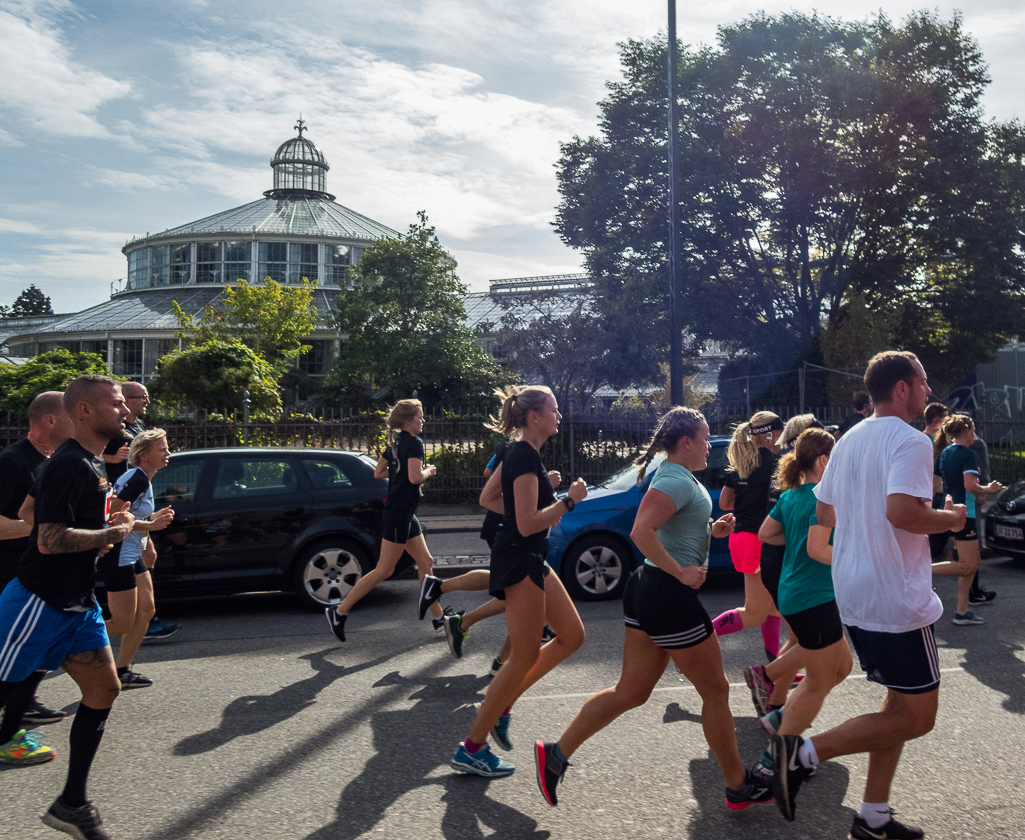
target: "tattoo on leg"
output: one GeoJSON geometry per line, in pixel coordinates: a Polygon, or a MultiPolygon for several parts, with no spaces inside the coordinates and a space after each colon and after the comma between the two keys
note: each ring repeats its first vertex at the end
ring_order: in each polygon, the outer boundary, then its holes
{"type": "Polygon", "coordinates": [[[72,668],[101,669],[114,665],[114,660],[110,646],[73,654],[68,656],[63,663],[66,671],[70,665],[72,668]]]}

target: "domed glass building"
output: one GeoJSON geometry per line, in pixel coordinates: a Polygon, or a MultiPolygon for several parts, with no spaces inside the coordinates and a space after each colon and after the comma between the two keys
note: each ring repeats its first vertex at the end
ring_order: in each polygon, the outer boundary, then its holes
{"type": "Polygon", "coordinates": [[[344,288],[346,268],[358,262],[365,247],[376,240],[400,237],[398,232],[339,204],[326,189],[329,166],[319,148],[303,135],[307,128],[301,119],[296,127],[299,134],[281,145],[272,159],[273,186],[262,199],[163,232],[131,240],[122,249],[128,261],[126,282],[105,302],[76,314],[61,316],[6,339],[10,355],[28,357],[57,348],[103,354],[114,374],[144,381],[153,375],[158,358],[177,346],[171,303],[176,300],[185,312],[195,315],[221,298],[224,286],[242,278],[255,285],[269,277],[282,284],[298,284],[303,277],[318,280],[315,301],[322,323],[308,341],[313,349],[299,360],[303,371],[315,376],[326,374],[337,348],[338,335],[326,322],[332,299],[344,288]]]}

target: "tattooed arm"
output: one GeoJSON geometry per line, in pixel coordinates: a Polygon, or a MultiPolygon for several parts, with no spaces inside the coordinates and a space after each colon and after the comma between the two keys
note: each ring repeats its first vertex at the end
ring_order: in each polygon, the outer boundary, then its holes
{"type": "Polygon", "coordinates": [[[135,517],[126,510],[120,512],[111,520],[109,528],[98,530],[89,530],[70,528],[64,523],[40,523],[38,531],[38,547],[41,554],[66,554],[95,548],[100,549],[122,541],[132,529],[135,517]]]}

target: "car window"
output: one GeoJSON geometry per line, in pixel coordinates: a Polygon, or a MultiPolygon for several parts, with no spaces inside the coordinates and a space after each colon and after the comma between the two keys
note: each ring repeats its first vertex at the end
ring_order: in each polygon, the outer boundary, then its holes
{"type": "Polygon", "coordinates": [[[351,488],[353,483],[343,470],[340,465],[332,461],[324,460],[302,459],[301,462],[303,470],[313,489],[338,488],[351,488]]]}
{"type": "Polygon", "coordinates": [[[295,491],[297,483],[291,460],[287,458],[236,458],[230,457],[221,459],[218,466],[213,495],[213,499],[249,498],[259,496],[289,494],[295,491]]]}
{"type": "Polygon", "coordinates": [[[157,472],[152,483],[155,505],[160,506],[177,502],[191,501],[195,499],[199,481],[207,459],[190,459],[182,461],[173,462],[167,467],[157,472]]]}
{"type": "Polygon", "coordinates": [[[728,447],[724,445],[713,445],[709,454],[706,469],[694,472],[696,479],[709,490],[720,490],[724,485],[726,472],[728,465],[727,453],[728,447]]]}
{"type": "MultiPolygon", "coordinates": [[[[600,486],[614,491],[621,492],[637,486],[638,468],[631,463],[615,474],[600,486]]],[[[665,460],[665,453],[660,452],[655,455],[646,470],[646,476],[650,477],[661,463],[665,460]]]]}

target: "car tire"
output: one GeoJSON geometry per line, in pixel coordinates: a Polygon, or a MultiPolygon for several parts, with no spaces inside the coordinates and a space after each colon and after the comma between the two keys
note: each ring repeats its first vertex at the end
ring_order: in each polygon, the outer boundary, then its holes
{"type": "Polygon", "coordinates": [[[560,576],[572,598],[581,601],[613,600],[622,597],[626,582],[633,568],[633,555],[626,543],[612,536],[604,535],[592,535],[579,540],[571,545],[564,554],[560,568],[560,576]]]}
{"type": "Polygon", "coordinates": [[[294,588],[304,605],[313,610],[323,610],[326,606],[339,604],[370,568],[370,561],[363,548],[344,538],[335,538],[318,542],[303,553],[294,569],[294,588]]]}

